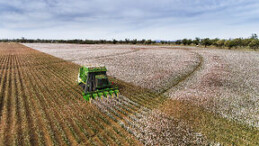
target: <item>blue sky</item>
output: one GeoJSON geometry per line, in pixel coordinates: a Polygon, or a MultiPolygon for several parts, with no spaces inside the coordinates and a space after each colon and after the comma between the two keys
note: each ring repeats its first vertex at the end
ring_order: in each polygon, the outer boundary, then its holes
{"type": "Polygon", "coordinates": [[[0,0],[0,38],[19,38],[23,37],[27,38],[56,39],[123,39],[127,38],[132,39],[154,39],[173,40],[185,38],[193,38],[198,37],[203,38],[207,37],[212,38],[223,38],[248,37],[253,33],[259,34],[259,0],[0,0]]]}

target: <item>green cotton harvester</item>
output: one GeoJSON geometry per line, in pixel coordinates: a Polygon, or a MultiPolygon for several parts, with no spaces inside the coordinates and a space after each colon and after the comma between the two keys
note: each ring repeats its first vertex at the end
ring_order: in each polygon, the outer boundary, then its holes
{"type": "Polygon", "coordinates": [[[118,87],[116,86],[112,83],[110,83],[107,77],[106,72],[107,70],[105,66],[95,65],[88,65],[90,66],[86,66],[80,67],[78,77],[78,84],[82,87],[84,91],[83,93],[83,97],[86,101],[90,101],[90,103],[92,99],[102,98],[104,97],[109,98],[109,96],[112,96],[113,97],[114,95],[118,97],[119,93],[118,87]]]}

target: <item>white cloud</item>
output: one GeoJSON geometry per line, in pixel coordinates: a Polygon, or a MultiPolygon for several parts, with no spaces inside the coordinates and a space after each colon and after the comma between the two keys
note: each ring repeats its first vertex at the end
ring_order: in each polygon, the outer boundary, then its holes
{"type": "Polygon", "coordinates": [[[88,39],[113,39],[136,38],[140,39],[144,38],[173,40],[181,38],[208,37],[220,37],[224,38],[235,37],[246,37],[253,33],[259,33],[259,29],[256,27],[259,23],[259,2],[255,0],[163,0],[159,1],[155,0],[130,0],[132,1],[124,0],[10,0],[8,1],[0,0],[0,38],[19,38],[23,36],[28,38],[71,39],[77,38],[88,39]]]}

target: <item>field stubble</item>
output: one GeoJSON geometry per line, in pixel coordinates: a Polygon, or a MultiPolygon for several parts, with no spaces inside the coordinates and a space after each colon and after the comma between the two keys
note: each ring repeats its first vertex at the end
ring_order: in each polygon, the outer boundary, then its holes
{"type": "Polygon", "coordinates": [[[74,80],[76,77],[79,66],[29,48],[15,43],[0,43],[0,50],[1,53],[0,58],[1,62],[0,69],[1,74],[0,81],[1,85],[0,92],[0,145],[76,145],[80,144],[95,145],[103,145],[119,143],[122,145],[139,145],[140,143],[136,140],[114,121],[97,109],[94,105],[88,104],[82,99],[81,90],[76,84],[74,80]]]}

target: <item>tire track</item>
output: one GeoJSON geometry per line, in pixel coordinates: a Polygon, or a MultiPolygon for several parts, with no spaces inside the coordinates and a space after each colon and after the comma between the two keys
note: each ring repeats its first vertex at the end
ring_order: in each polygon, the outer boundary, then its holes
{"type": "Polygon", "coordinates": [[[204,63],[204,59],[203,59],[202,55],[199,54],[199,53],[191,51],[188,49],[184,49],[195,54],[198,56],[199,62],[197,66],[195,66],[195,67],[192,71],[187,73],[188,74],[184,74],[182,77],[181,76],[179,80],[176,81],[178,82],[175,82],[168,87],[163,90],[159,93],[160,95],[167,94],[166,92],[173,88],[177,86],[181,83],[185,81],[193,75],[193,74],[201,69],[204,63]]]}
{"type": "Polygon", "coordinates": [[[15,124],[14,122],[16,113],[17,113],[15,106],[15,94],[16,90],[14,86],[16,83],[14,81],[14,71],[15,70],[11,69],[15,62],[15,60],[14,62],[15,57],[12,53],[11,57],[11,61],[9,71],[10,69],[9,76],[8,94],[7,96],[8,100],[7,107],[7,117],[6,126],[4,130],[4,134],[8,137],[10,138],[4,140],[7,140],[4,143],[8,144],[14,142],[15,124]]]}
{"type": "MultiPolygon", "coordinates": [[[[18,89],[21,93],[19,97],[19,101],[20,101],[18,106],[20,110],[21,119],[22,119],[20,124],[22,129],[20,137],[21,143],[21,145],[31,145],[30,131],[29,127],[31,124],[30,118],[31,118],[29,114],[28,113],[28,109],[27,105],[24,100],[26,95],[25,96],[24,86],[22,82],[22,78],[20,69],[17,65],[17,72],[18,78],[17,76],[18,82],[18,89]]],[[[17,64],[19,64],[19,60],[18,58],[17,60],[17,64]]],[[[17,57],[19,58],[19,56],[17,57]]]]}
{"type": "MultiPolygon", "coordinates": [[[[7,73],[9,61],[9,56],[7,56],[5,60],[5,64],[3,66],[5,67],[2,69],[1,76],[2,76],[1,81],[0,96],[0,125],[2,122],[1,123],[2,118],[2,112],[3,108],[4,94],[3,96],[5,88],[6,86],[5,87],[7,77],[7,73]]],[[[0,126],[0,130],[1,132],[1,127],[3,126],[0,126]]]]}
{"type": "MultiPolygon", "coordinates": [[[[3,88],[3,99],[4,97],[2,108],[2,116],[3,114],[2,118],[3,118],[1,122],[3,126],[0,126],[4,128],[2,128],[2,132],[1,132],[5,137],[9,137],[8,133],[6,131],[10,125],[10,110],[7,109],[10,109],[10,102],[11,94],[10,96],[11,92],[10,94],[11,86],[11,74],[10,67],[12,63],[11,56],[12,58],[11,54],[9,57],[8,66],[6,70],[7,70],[6,82],[3,88]]],[[[3,143],[6,144],[7,139],[3,139],[3,143]]]]}
{"type": "MultiPolygon", "coordinates": [[[[15,120],[14,125],[12,129],[15,129],[16,130],[13,135],[14,135],[13,145],[22,145],[24,144],[20,141],[21,139],[21,134],[22,136],[21,130],[22,132],[21,125],[19,122],[23,120],[21,118],[21,114],[20,110],[23,109],[19,106],[19,102],[22,102],[19,100],[20,92],[21,92],[18,86],[19,82],[19,77],[17,72],[18,68],[15,68],[14,75],[15,73],[14,80],[14,85],[13,89],[17,89],[13,91],[15,94],[15,107],[14,107],[16,112],[14,113],[16,113],[16,117],[13,119],[15,120]]],[[[18,61],[17,60],[17,56],[15,56],[15,61],[14,61],[15,63],[13,64],[17,65],[18,61]]]]}
{"type": "MultiPolygon", "coordinates": [[[[56,131],[53,124],[51,124],[50,128],[51,127],[50,134],[51,132],[52,134],[52,140],[54,136],[55,137],[60,135],[63,135],[62,133],[63,133],[61,130],[61,134],[58,134],[60,133],[56,131]],[[54,131],[56,132],[52,132],[52,129],[52,127],[54,131]]],[[[48,114],[43,114],[47,116],[45,117],[48,117],[48,119],[52,119],[52,121],[56,121],[55,120],[56,117],[54,115],[50,118],[48,114]]],[[[59,138],[58,138],[54,140],[53,141],[54,145],[55,144],[55,140],[58,140],[62,146],[63,145],[65,144],[63,143],[61,143],[63,142],[59,140],[59,138]]],[[[29,72],[29,73],[33,70],[25,70],[22,72],[29,72]]],[[[32,82],[32,80],[30,77],[29,81],[30,79],[30,84],[34,84],[32,82]]],[[[55,124],[56,127],[61,127],[59,126],[55,124]]],[[[36,97],[37,100],[38,98],[38,96],[34,96],[36,97]]],[[[30,74],[31,75],[27,75],[31,77],[32,75],[30,74]]],[[[66,137],[64,140],[66,141],[66,137]]],[[[48,122],[48,121],[49,120],[45,121],[48,122]]],[[[26,57],[27,58],[30,56],[26,57]]],[[[36,71],[38,74],[37,70],[36,71]]],[[[38,80],[33,80],[36,81],[38,80]]],[[[41,99],[40,97],[39,99],[41,99]]],[[[49,123],[51,123],[50,121],[49,123]]],[[[47,139],[49,139],[48,137],[47,139]]]]}
{"type": "MultiPolygon", "coordinates": [[[[40,133],[40,130],[37,125],[37,120],[38,118],[34,115],[36,115],[35,110],[37,110],[34,106],[34,109],[31,100],[33,100],[33,94],[30,89],[32,87],[28,82],[26,79],[28,79],[29,74],[29,71],[23,71],[23,70],[19,68],[18,71],[19,76],[19,80],[21,84],[21,90],[24,91],[24,95],[22,100],[25,101],[22,103],[24,103],[26,119],[27,119],[28,131],[25,131],[25,138],[29,140],[30,141],[26,141],[26,144],[31,145],[38,145],[42,144],[42,137],[40,133]]],[[[18,59],[19,61],[20,63],[20,59],[18,59]]]]}

